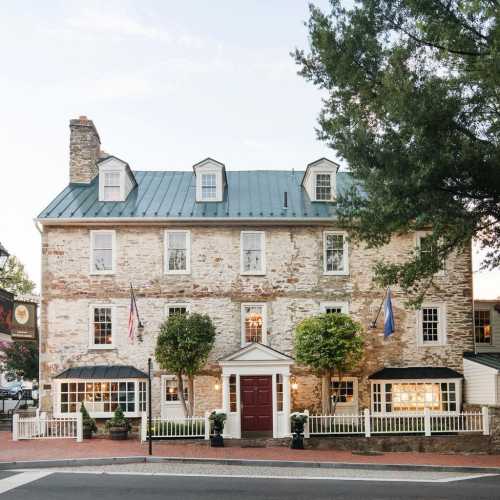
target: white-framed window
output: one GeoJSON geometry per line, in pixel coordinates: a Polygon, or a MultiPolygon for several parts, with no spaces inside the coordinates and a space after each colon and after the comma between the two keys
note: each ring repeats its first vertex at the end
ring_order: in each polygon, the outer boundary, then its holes
{"type": "Polygon", "coordinates": [[[276,375],[276,404],[277,412],[282,412],[283,410],[283,396],[284,392],[283,379],[283,375],[279,373],[277,374],[276,375]]]}
{"type": "Polygon", "coordinates": [[[165,307],[165,313],[167,317],[168,317],[174,314],[188,314],[190,311],[190,304],[184,303],[168,303],[165,307]]]}
{"type": "Polygon", "coordinates": [[[446,305],[443,303],[424,303],[419,311],[417,311],[417,332],[419,344],[424,346],[441,345],[446,344],[446,305]]]}
{"type": "Polygon", "coordinates": [[[337,313],[348,314],[349,310],[348,306],[348,302],[343,301],[339,302],[333,302],[327,301],[329,302],[320,302],[320,313],[337,313]]]}
{"type": "Polygon", "coordinates": [[[237,379],[235,374],[229,376],[229,394],[230,412],[232,413],[236,413],[237,411],[237,379]]]}
{"type": "Polygon", "coordinates": [[[423,412],[425,408],[438,412],[456,412],[460,411],[461,400],[460,402],[461,381],[457,379],[434,380],[397,380],[375,381],[371,383],[372,401],[372,411],[375,413],[415,413],[423,412]]]}
{"type": "Polygon", "coordinates": [[[476,309],[474,312],[474,320],[475,342],[478,344],[492,344],[492,331],[490,313],[490,309],[476,309]]]}
{"type": "Polygon", "coordinates": [[[190,231],[186,230],[165,230],[165,273],[170,274],[190,274],[190,231]]]}
{"type": "MultiPolygon", "coordinates": [[[[435,251],[432,239],[431,238],[431,233],[427,231],[418,231],[416,234],[416,239],[417,251],[421,256],[428,255],[432,255],[435,251]]],[[[436,274],[436,276],[443,276],[446,274],[445,269],[445,263],[443,262],[440,270],[436,274]]]]}
{"type": "Polygon", "coordinates": [[[111,349],[115,347],[114,328],[113,326],[115,322],[115,306],[108,304],[94,304],[90,306],[89,315],[89,348],[96,349],[111,349]]]}
{"type": "Polygon", "coordinates": [[[102,201],[122,201],[122,171],[105,171],[100,175],[103,175],[103,187],[102,185],[103,193],[102,191],[103,196],[102,201]]]}
{"type": "Polygon", "coordinates": [[[56,397],[55,412],[56,416],[65,416],[71,414],[75,414],[80,411],[82,401],[90,415],[95,418],[104,418],[111,417],[119,405],[127,417],[140,417],[141,408],[146,408],[146,400],[147,394],[145,381],[120,379],[116,380],[78,380],[77,379],[56,381],[56,397]]]}
{"type": "Polygon", "coordinates": [[[332,377],[330,385],[330,395],[333,405],[337,399],[337,406],[351,406],[357,404],[358,394],[358,384],[356,378],[348,377],[343,377],[340,381],[337,377],[332,377]]]}
{"type": "Polygon", "coordinates": [[[209,172],[205,173],[201,173],[201,197],[202,201],[215,201],[217,198],[217,173],[213,172],[209,172]]]}
{"type": "Polygon", "coordinates": [[[90,233],[90,274],[112,274],[115,272],[116,238],[116,232],[113,230],[92,230],[90,233]]]}
{"type": "Polygon", "coordinates": [[[241,305],[241,338],[242,346],[255,342],[266,344],[267,342],[267,307],[265,303],[246,303],[241,305]]]}
{"type": "MultiPolygon", "coordinates": [[[[176,403],[180,402],[180,398],[177,379],[175,376],[166,376],[164,380],[164,402],[168,404],[169,403],[176,403]]],[[[188,402],[188,396],[189,392],[188,387],[187,380],[183,380],[184,399],[188,402]]]]}
{"type": "Polygon", "coordinates": [[[349,275],[349,270],[348,247],[347,236],[346,232],[336,231],[325,231],[323,235],[323,250],[324,274],[329,275],[349,275]]]}
{"type": "Polygon", "coordinates": [[[263,275],[266,271],[265,246],[265,231],[242,231],[240,238],[240,247],[241,251],[240,260],[241,274],[252,275],[263,275]]]}
{"type": "Polygon", "coordinates": [[[333,188],[332,183],[332,175],[329,173],[317,173],[315,176],[315,201],[331,201],[332,199],[333,188]]]}

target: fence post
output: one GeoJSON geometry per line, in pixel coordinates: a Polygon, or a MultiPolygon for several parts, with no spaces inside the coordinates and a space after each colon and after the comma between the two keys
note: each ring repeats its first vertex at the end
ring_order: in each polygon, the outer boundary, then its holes
{"type": "Polygon", "coordinates": [[[305,409],[303,413],[307,415],[307,419],[304,428],[304,438],[310,438],[310,424],[309,419],[310,415],[309,414],[309,410],[305,409]]]}
{"type": "Polygon", "coordinates": [[[78,442],[82,442],[83,440],[83,417],[82,413],[78,410],[76,421],[76,441],[78,442]]]}
{"type": "Polygon", "coordinates": [[[142,411],[141,416],[141,434],[140,432],[141,438],[141,442],[146,442],[147,438],[147,413],[142,411]]]}
{"type": "Polygon", "coordinates": [[[430,409],[428,408],[424,408],[424,426],[425,436],[431,436],[431,420],[430,409]]]}
{"type": "Polygon", "coordinates": [[[489,423],[489,410],[487,406],[483,406],[482,409],[482,417],[483,431],[483,435],[488,435],[490,434],[489,423]]]}
{"type": "Polygon", "coordinates": [[[19,415],[15,413],[14,412],[13,419],[13,425],[12,429],[13,441],[18,441],[19,439],[19,415]]]}
{"type": "Polygon", "coordinates": [[[204,439],[207,440],[210,438],[210,422],[209,418],[210,412],[208,411],[205,412],[204,423],[204,439]]]}
{"type": "Polygon", "coordinates": [[[369,438],[371,435],[371,424],[370,413],[369,409],[365,408],[364,411],[364,419],[365,433],[365,437],[369,438]]]}

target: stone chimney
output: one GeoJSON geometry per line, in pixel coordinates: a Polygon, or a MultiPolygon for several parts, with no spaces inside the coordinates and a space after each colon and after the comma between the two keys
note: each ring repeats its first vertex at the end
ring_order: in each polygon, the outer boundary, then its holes
{"type": "Polygon", "coordinates": [[[80,116],[79,118],[70,120],[70,183],[90,183],[97,174],[98,170],[96,163],[100,157],[100,138],[93,122],[85,116],[80,116]]]}

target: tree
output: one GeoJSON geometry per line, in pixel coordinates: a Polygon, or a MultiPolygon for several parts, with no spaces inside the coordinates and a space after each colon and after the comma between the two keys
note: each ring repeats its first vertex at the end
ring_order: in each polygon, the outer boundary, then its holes
{"type": "Polygon", "coordinates": [[[23,375],[25,379],[29,380],[38,379],[38,365],[39,361],[38,354],[38,345],[34,342],[28,342],[14,341],[12,342],[0,342],[0,361],[6,371],[13,371],[19,375],[23,375]]]}
{"type": "Polygon", "coordinates": [[[354,321],[347,315],[338,313],[328,313],[307,318],[300,322],[295,331],[294,340],[294,348],[296,360],[314,371],[322,380],[322,410],[325,415],[334,414],[339,395],[338,391],[332,408],[330,393],[331,378],[336,376],[340,383],[345,373],[354,369],[360,361],[363,355],[363,340],[360,335],[362,328],[361,324],[354,321]]]}
{"type": "Polygon", "coordinates": [[[162,324],[158,338],[155,353],[155,357],[161,368],[175,374],[177,379],[178,395],[183,407],[186,416],[192,416],[194,411],[194,377],[204,366],[215,341],[215,328],[210,318],[206,315],[195,314],[173,314],[162,324]],[[188,403],[186,403],[184,395],[184,376],[188,381],[188,403]]]}
{"type": "Polygon", "coordinates": [[[361,0],[351,9],[343,8],[341,0],[331,0],[331,12],[326,14],[311,5],[308,26],[310,38],[310,53],[298,50],[293,54],[300,68],[300,74],[327,93],[319,119],[318,137],[328,142],[349,165],[352,174],[363,188],[349,190],[338,197],[339,222],[350,229],[352,240],[364,241],[371,248],[385,245],[395,233],[405,233],[422,228],[433,228],[430,243],[433,249],[424,259],[415,251],[404,263],[379,262],[375,269],[377,281],[383,286],[398,284],[407,292],[420,299],[444,260],[452,251],[461,252],[475,237],[488,252],[482,266],[492,268],[500,264],[500,9],[498,0],[361,0]]]}
{"type": "Polygon", "coordinates": [[[15,256],[10,256],[3,270],[0,270],[0,287],[16,295],[22,295],[32,293],[35,288],[35,283],[31,281],[25,271],[24,266],[15,256]]]}

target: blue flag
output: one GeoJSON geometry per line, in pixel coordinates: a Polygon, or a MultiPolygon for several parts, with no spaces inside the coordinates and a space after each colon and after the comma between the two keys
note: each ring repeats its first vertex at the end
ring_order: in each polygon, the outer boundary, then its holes
{"type": "Polygon", "coordinates": [[[391,297],[391,293],[390,289],[388,289],[385,303],[384,308],[385,319],[384,320],[384,337],[388,337],[394,333],[394,319],[392,305],[391,297]]]}

